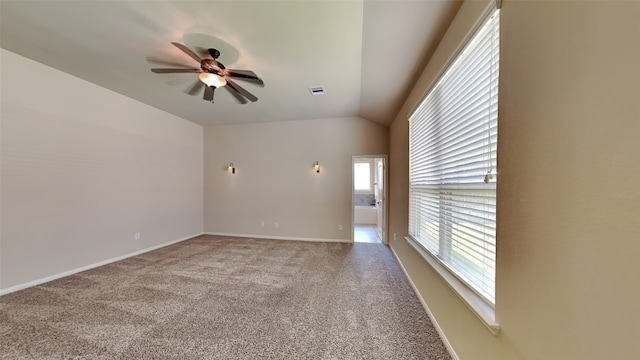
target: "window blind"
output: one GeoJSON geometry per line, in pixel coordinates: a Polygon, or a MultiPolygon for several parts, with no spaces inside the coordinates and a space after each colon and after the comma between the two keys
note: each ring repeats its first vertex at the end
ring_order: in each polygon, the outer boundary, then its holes
{"type": "Polygon", "coordinates": [[[412,239],[434,256],[451,272],[493,306],[495,302],[496,222],[496,190],[497,174],[496,169],[499,54],[499,10],[494,10],[477,31],[409,118],[409,234],[412,239]]]}

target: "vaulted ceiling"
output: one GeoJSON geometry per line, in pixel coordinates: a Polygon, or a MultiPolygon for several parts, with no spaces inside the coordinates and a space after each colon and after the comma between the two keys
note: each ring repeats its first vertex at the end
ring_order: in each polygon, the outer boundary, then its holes
{"type": "MultiPolygon", "coordinates": [[[[0,47],[201,125],[283,121],[358,116],[385,125],[391,123],[418,75],[461,5],[458,0],[300,1],[95,1],[13,1],[1,0],[0,5],[0,47]],[[228,92],[218,89],[213,104],[202,99],[202,92],[194,96],[185,93],[198,78],[195,73],[155,74],[150,69],[166,66],[148,62],[152,58],[198,67],[198,63],[170,43],[184,43],[193,50],[215,48],[222,52],[219,60],[228,68],[253,70],[265,83],[264,87],[241,81],[236,82],[259,98],[257,102],[240,105],[228,92]],[[323,86],[326,94],[313,96],[309,87],[323,86]]],[[[33,101],[57,89],[55,84],[39,83],[37,79],[24,79],[33,83],[33,101]]]]}

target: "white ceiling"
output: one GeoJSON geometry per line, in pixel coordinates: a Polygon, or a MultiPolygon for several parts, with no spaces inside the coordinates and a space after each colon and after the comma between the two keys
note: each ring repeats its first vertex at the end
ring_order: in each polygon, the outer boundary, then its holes
{"type": "MultiPolygon", "coordinates": [[[[3,48],[199,124],[252,123],[357,116],[386,125],[391,123],[419,73],[461,4],[459,0],[319,1],[302,0],[296,1],[89,1],[12,1],[0,0],[0,44],[3,48]],[[197,78],[197,74],[153,74],[149,68],[166,66],[148,63],[150,57],[197,67],[197,63],[170,43],[181,42],[192,48],[217,48],[222,54],[219,59],[227,68],[252,70],[265,81],[264,88],[247,82],[237,82],[260,99],[256,103],[240,104],[226,91],[217,90],[214,105],[202,99],[202,95],[192,96],[185,93],[197,78]],[[325,86],[326,95],[312,97],[308,87],[325,86]]],[[[33,87],[33,100],[55,89],[55,84],[38,84],[33,87]]]]}

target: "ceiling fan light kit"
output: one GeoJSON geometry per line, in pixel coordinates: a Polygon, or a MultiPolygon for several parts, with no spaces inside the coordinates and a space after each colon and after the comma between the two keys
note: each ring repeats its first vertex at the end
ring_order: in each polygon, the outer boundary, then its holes
{"type": "Polygon", "coordinates": [[[227,84],[227,80],[223,77],[219,76],[219,75],[206,72],[204,72],[199,75],[199,80],[205,84],[205,85],[217,88],[219,88],[226,85],[227,84]]]}
{"type": "MultiPolygon", "coordinates": [[[[248,70],[239,70],[227,69],[222,63],[217,60],[221,53],[217,49],[209,48],[208,52],[211,58],[202,58],[186,46],[179,43],[173,42],[171,43],[200,64],[200,68],[193,68],[187,65],[173,64],[182,68],[152,68],[151,71],[155,73],[199,73],[198,79],[190,88],[187,93],[191,95],[196,95],[202,87],[204,88],[203,99],[210,102],[214,102],[215,89],[223,87],[228,90],[235,99],[243,105],[248,101],[255,102],[258,98],[232,80],[231,78],[256,84],[260,86],[264,86],[264,82],[252,71],[248,70]]],[[[165,63],[160,61],[156,62],[165,63]]]]}

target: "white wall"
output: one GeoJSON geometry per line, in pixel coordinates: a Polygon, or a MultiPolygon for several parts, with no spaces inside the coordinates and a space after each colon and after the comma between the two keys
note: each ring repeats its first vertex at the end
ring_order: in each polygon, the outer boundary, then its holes
{"type": "Polygon", "coordinates": [[[284,238],[300,238],[322,240],[351,240],[352,192],[352,155],[379,155],[388,153],[388,128],[360,118],[340,118],[256,124],[209,126],[205,128],[205,232],[284,238]],[[232,161],[237,169],[236,175],[226,172],[226,167],[232,161]],[[319,161],[321,171],[317,174],[313,168],[314,161],[319,161]],[[340,223],[344,229],[337,230],[340,223]],[[280,226],[275,228],[276,221],[280,226]]]}
{"type": "Polygon", "coordinates": [[[407,231],[408,114],[480,15],[487,2],[466,1],[390,130],[391,197],[390,208],[390,233],[398,232],[398,240],[390,242],[459,358],[463,360],[557,360],[640,359],[640,282],[638,220],[640,216],[640,160],[640,1],[562,2],[504,0],[501,12],[501,45],[498,164],[497,272],[496,315],[501,327],[500,335],[494,337],[403,239],[407,231]]]}
{"type": "Polygon", "coordinates": [[[1,141],[1,196],[0,289],[8,289],[141,250],[202,233],[203,227],[203,133],[202,127],[2,49],[1,56],[1,141]],[[135,232],[141,233],[141,240],[134,241],[135,232]]]}

